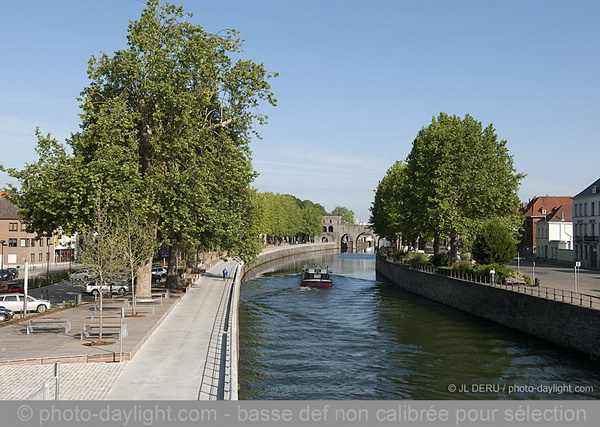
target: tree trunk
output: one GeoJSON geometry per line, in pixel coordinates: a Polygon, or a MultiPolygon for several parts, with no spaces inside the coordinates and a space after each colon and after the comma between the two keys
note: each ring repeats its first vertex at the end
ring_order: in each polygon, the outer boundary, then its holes
{"type": "Polygon", "coordinates": [[[451,263],[454,264],[457,260],[457,250],[458,236],[453,234],[450,238],[450,255],[449,253],[451,263]]]}
{"type": "Polygon", "coordinates": [[[440,250],[440,237],[439,233],[435,233],[434,237],[433,246],[433,251],[434,255],[435,255],[439,254],[440,250]]]}
{"type": "Polygon", "coordinates": [[[169,258],[167,272],[166,286],[169,288],[177,287],[178,283],[178,271],[177,273],[178,265],[178,258],[180,250],[179,246],[176,242],[170,246],[169,254],[169,258]]]}
{"type": "Polygon", "coordinates": [[[151,272],[153,258],[151,255],[142,266],[138,270],[137,275],[136,294],[136,298],[151,298],[151,281],[152,277],[151,272]]]}

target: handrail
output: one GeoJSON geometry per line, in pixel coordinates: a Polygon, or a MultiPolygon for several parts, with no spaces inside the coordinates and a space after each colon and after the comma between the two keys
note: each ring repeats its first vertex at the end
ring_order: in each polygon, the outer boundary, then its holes
{"type": "Polygon", "coordinates": [[[238,393],[237,376],[237,338],[235,334],[237,322],[237,314],[235,309],[237,303],[235,297],[237,293],[236,284],[238,277],[239,264],[237,264],[231,280],[227,278],[209,341],[209,347],[206,357],[198,399],[217,400],[237,400],[238,393]]]}
{"type": "Polygon", "coordinates": [[[433,266],[421,265],[414,267],[403,261],[394,260],[386,256],[386,261],[397,264],[406,265],[412,268],[426,273],[442,275],[455,279],[508,290],[514,292],[555,301],[588,308],[596,310],[600,310],[600,297],[593,295],[561,289],[542,286],[532,286],[515,284],[495,283],[488,281],[486,276],[480,276],[453,270],[444,271],[440,270],[433,266]]]}

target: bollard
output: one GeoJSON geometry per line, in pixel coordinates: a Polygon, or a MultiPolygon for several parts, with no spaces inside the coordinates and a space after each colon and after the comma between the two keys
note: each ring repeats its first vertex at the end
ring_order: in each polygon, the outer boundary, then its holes
{"type": "Polygon", "coordinates": [[[81,305],[82,303],[82,294],[80,293],[75,295],[75,306],[81,305]]]}

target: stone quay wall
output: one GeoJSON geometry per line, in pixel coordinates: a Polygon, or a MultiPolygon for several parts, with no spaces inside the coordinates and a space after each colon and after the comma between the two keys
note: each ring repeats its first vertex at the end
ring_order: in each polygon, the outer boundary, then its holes
{"type": "Polygon", "coordinates": [[[386,280],[407,291],[471,314],[535,336],[568,348],[576,350],[600,358],[600,311],[580,306],[523,294],[504,289],[483,285],[446,276],[413,270],[409,266],[391,263],[378,255],[376,265],[378,279],[386,280]]]}

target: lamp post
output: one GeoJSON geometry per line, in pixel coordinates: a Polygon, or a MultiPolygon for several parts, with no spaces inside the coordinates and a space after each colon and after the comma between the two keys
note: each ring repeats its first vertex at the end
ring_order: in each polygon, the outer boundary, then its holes
{"type": "Polygon", "coordinates": [[[50,238],[46,238],[47,250],[47,266],[46,283],[47,285],[51,284],[49,282],[49,273],[50,255],[50,238]]]}
{"type": "Polygon", "coordinates": [[[581,262],[577,261],[575,264],[575,292],[578,293],[578,287],[579,281],[578,274],[581,266],[581,262]]]}
{"type": "MultiPolygon", "coordinates": [[[[6,241],[4,240],[0,240],[1,250],[0,268],[0,272],[4,270],[4,248],[6,241]]],[[[2,277],[2,273],[0,273],[0,281],[3,281],[2,277]]]]}

